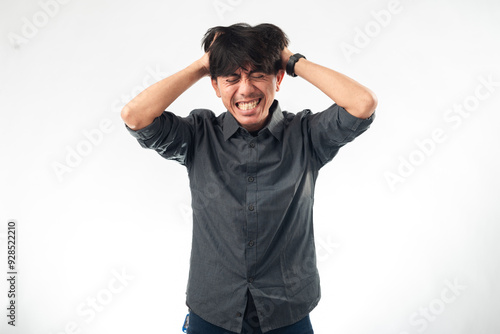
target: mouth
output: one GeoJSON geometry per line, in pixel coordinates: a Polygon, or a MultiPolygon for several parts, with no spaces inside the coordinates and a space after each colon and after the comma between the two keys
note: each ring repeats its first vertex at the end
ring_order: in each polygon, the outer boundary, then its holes
{"type": "Polygon", "coordinates": [[[247,112],[252,110],[256,108],[260,103],[262,99],[261,98],[257,98],[259,99],[256,99],[248,101],[244,101],[236,102],[236,106],[239,110],[247,112]]]}

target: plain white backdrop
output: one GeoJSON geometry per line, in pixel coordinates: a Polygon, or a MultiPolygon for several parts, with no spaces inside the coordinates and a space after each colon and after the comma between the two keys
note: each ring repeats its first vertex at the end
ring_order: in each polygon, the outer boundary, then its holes
{"type": "MultiPolygon", "coordinates": [[[[499,158],[500,56],[500,4],[495,0],[305,1],[222,0],[194,1],[0,0],[0,269],[7,275],[6,227],[10,218],[18,221],[18,284],[16,327],[7,325],[7,280],[0,279],[0,332],[8,334],[180,333],[186,311],[185,298],[191,239],[190,196],[185,168],[143,148],[127,133],[119,114],[121,107],[148,85],[187,66],[202,55],[200,40],[208,28],[218,25],[271,22],[281,27],[291,39],[290,49],[356,79],[379,95],[377,117],[369,131],[341,150],[337,157],[319,173],[315,204],[315,231],[323,298],[311,315],[315,333],[374,334],[498,333],[500,301],[500,248],[497,241],[500,231],[500,162],[499,158]]],[[[330,105],[329,99],[300,78],[286,77],[277,96],[284,110],[295,112],[307,108],[317,113],[330,105]]],[[[187,115],[193,108],[204,107],[222,113],[224,108],[205,77],[168,108],[179,115],[187,115]]]]}

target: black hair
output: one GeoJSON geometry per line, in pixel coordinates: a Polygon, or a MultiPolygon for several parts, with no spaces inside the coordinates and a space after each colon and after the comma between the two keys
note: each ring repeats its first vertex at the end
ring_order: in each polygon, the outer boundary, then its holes
{"type": "Polygon", "coordinates": [[[268,74],[276,74],[282,67],[281,56],[281,52],[288,44],[289,40],[285,33],[278,27],[272,24],[266,23],[257,25],[253,27],[245,23],[239,23],[227,27],[219,26],[211,28],[207,31],[202,40],[202,45],[206,53],[209,52],[210,76],[214,79],[220,76],[228,76],[232,74],[240,67],[249,70],[259,71],[268,74]]]}

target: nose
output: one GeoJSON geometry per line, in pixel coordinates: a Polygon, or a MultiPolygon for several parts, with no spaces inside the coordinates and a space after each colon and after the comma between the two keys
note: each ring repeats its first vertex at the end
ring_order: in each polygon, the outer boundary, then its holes
{"type": "Polygon", "coordinates": [[[238,89],[238,94],[245,97],[250,96],[255,92],[255,88],[252,82],[247,78],[241,78],[238,89]]]}

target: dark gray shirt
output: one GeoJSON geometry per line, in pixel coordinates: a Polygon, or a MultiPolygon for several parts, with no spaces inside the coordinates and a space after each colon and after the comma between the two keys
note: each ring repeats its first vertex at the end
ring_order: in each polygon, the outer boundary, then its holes
{"type": "Polygon", "coordinates": [[[143,147],[154,149],[164,158],[176,160],[187,167],[191,189],[193,213],[193,236],[186,304],[198,315],[214,325],[239,333],[242,329],[248,289],[253,297],[263,332],[295,323],[312,311],[320,299],[320,284],[316,261],[313,228],[313,203],[315,183],[320,168],[332,159],[341,147],[365,131],[373,121],[375,115],[365,120],[354,117],[336,103],[323,112],[315,113],[305,110],[296,114],[282,111],[275,100],[269,112],[273,114],[267,126],[253,136],[241,127],[228,111],[217,116],[211,111],[204,109],[193,110],[188,117],[179,117],[166,111],[150,125],[138,131],[128,129],[143,147]]]}

